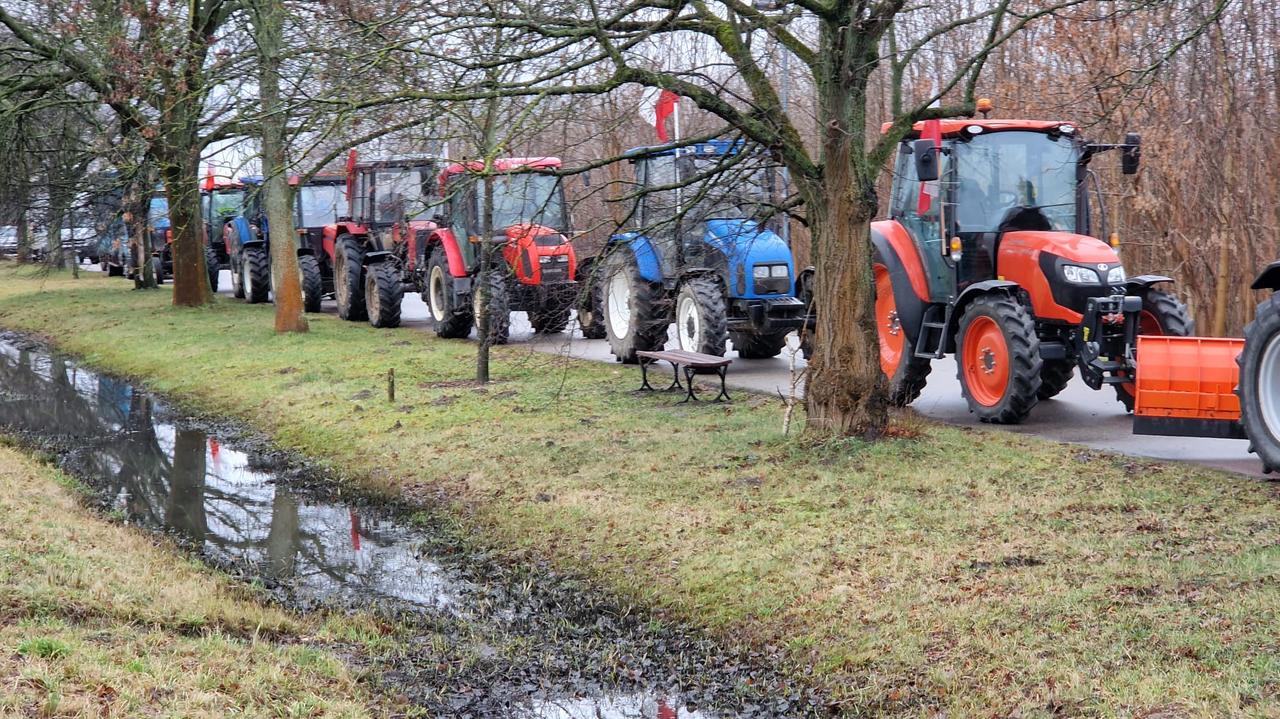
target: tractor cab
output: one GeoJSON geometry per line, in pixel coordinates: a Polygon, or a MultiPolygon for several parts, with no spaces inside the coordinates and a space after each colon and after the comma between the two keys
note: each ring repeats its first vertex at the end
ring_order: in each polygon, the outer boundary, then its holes
{"type": "MultiPolygon", "coordinates": [[[[354,150],[350,156],[347,184],[351,221],[366,229],[372,242],[371,251],[392,251],[395,245],[413,241],[419,231],[428,232],[437,227],[434,218],[441,199],[435,191],[436,160],[428,158],[407,158],[383,160],[356,164],[354,150]]],[[[411,268],[420,264],[422,247],[418,246],[407,258],[411,268]]]]}
{"type": "Polygon", "coordinates": [[[224,268],[229,267],[229,253],[227,233],[227,225],[238,217],[243,217],[246,210],[247,192],[243,182],[217,180],[211,175],[206,178],[200,194],[201,210],[206,236],[219,265],[224,268]]]}
{"type": "Polygon", "coordinates": [[[953,352],[958,356],[962,391],[972,412],[985,422],[1020,422],[1039,400],[1051,398],[1064,389],[1077,368],[1090,388],[1112,385],[1125,406],[1132,409],[1137,334],[1186,334],[1192,326],[1185,309],[1173,296],[1152,287],[1172,280],[1161,275],[1127,277],[1118,252],[1118,238],[1106,232],[1101,195],[1089,164],[1097,154],[1119,148],[1123,174],[1137,173],[1141,139],[1131,132],[1121,144],[1088,143],[1073,123],[1056,121],[951,119],[917,124],[898,149],[888,220],[872,223],[873,265],[882,367],[890,379],[891,398],[902,405],[914,399],[923,387],[931,360],[953,352]]]}
{"type": "MultiPolygon", "coordinates": [[[[571,235],[570,217],[561,178],[553,172],[562,166],[557,158],[509,158],[496,161],[494,169],[498,173],[492,177],[492,240],[500,249],[518,284],[533,285],[568,282],[574,277],[574,253],[568,239],[571,235]]],[[[440,191],[447,200],[445,217],[454,237],[470,239],[457,245],[468,274],[478,270],[477,238],[483,234],[486,192],[482,162],[450,164],[439,176],[440,191]]]]}

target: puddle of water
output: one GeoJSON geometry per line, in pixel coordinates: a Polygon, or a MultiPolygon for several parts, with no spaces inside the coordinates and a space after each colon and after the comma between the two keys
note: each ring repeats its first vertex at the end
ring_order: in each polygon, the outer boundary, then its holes
{"type": "Polygon", "coordinates": [[[63,359],[0,341],[0,423],[25,433],[59,437],[77,447],[67,461],[67,469],[84,478],[132,522],[179,535],[216,563],[249,567],[256,574],[286,586],[300,599],[354,603],[390,600],[436,609],[457,603],[451,580],[438,564],[417,554],[412,531],[383,517],[365,514],[349,505],[321,502],[293,493],[270,473],[253,469],[249,454],[227,447],[201,429],[178,425],[165,407],[127,383],[86,371],[63,359]]]}
{"type": "Polygon", "coordinates": [[[558,719],[714,719],[721,716],[812,716],[814,711],[794,711],[794,690],[774,675],[741,673],[734,658],[719,654],[701,640],[644,634],[643,621],[625,621],[612,609],[596,615],[572,593],[532,597],[544,588],[539,584],[512,590],[485,565],[445,564],[428,554],[431,536],[388,512],[352,506],[282,480],[277,462],[230,446],[127,382],[94,373],[19,337],[0,333],[0,428],[54,447],[67,470],[105,497],[108,505],[140,526],[181,536],[213,563],[267,583],[302,608],[320,603],[399,610],[408,607],[429,617],[433,627],[454,626],[445,644],[464,649],[453,666],[474,664],[482,674],[466,681],[443,668],[439,645],[398,658],[383,676],[429,706],[466,707],[465,716],[558,719]],[[747,711],[714,714],[701,707],[690,709],[674,692],[638,692],[636,684],[609,674],[621,657],[634,663],[651,682],[681,686],[703,706],[723,701],[747,711]],[[778,687],[780,695],[759,704],[741,704],[766,686],[778,687]]]}

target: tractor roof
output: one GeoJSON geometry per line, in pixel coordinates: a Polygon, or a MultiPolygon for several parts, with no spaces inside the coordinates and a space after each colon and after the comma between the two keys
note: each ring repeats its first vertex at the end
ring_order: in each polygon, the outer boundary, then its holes
{"type": "Polygon", "coordinates": [[[744,146],[743,140],[729,140],[715,139],[682,146],[669,145],[643,146],[630,149],[623,153],[623,157],[632,160],[644,157],[680,155],[720,156],[729,155],[740,151],[744,146]]]}
{"type": "Polygon", "coordinates": [[[360,161],[353,166],[360,169],[403,168],[430,166],[438,165],[442,161],[438,158],[425,156],[419,157],[394,157],[375,160],[360,161]]]}
{"type": "MultiPolygon", "coordinates": [[[[972,126],[977,126],[988,132],[993,132],[1019,130],[1045,132],[1064,126],[1077,127],[1074,123],[1067,121],[1026,120],[1022,119],[991,119],[950,118],[941,120],[941,132],[944,137],[958,135],[966,128],[972,126]]],[[[921,121],[914,124],[907,138],[918,137],[923,130],[925,122],[921,121]]],[[[882,133],[886,132],[892,127],[891,123],[883,123],[882,128],[882,133]]]]}
{"type": "MultiPolygon", "coordinates": [[[[537,171],[559,169],[562,165],[560,158],[552,157],[521,157],[517,158],[500,158],[495,160],[493,169],[497,172],[537,171]]],[[[480,173],[486,169],[483,161],[470,161],[465,163],[456,162],[449,165],[441,172],[440,179],[442,183],[452,176],[466,172],[480,173]]]]}
{"type": "MultiPolygon", "coordinates": [[[[344,184],[347,178],[343,175],[331,174],[318,174],[311,177],[305,184],[305,186],[331,185],[344,184]]],[[[300,175],[291,175],[289,178],[289,185],[296,187],[300,184],[300,175]]]]}

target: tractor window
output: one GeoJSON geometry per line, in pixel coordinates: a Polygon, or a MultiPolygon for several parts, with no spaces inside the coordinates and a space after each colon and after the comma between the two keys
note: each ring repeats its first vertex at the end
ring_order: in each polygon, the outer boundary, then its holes
{"type": "Polygon", "coordinates": [[[681,182],[688,183],[682,190],[685,217],[695,223],[711,219],[753,219],[763,222],[775,212],[774,197],[776,190],[776,168],[769,164],[764,156],[754,156],[729,158],[723,155],[683,155],[677,161],[681,182]]]}
{"type": "Polygon", "coordinates": [[[245,192],[241,190],[217,190],[212,193],[210,201],[214,217],[223,219],[240,214],[244,205],[245,197],[245,192]]]}
{"type": "Polygon", "coordinates": [[[300,188],[297,195],[299,227],[319,227],[331,224],[335,221],[339,211],[339,206],[344,196],[344,190],[341,185],[331,184],[307,185],[300,188]]]}
{"type": "Polygon", "coordinates": [[[961,233],[995,232],[1014,208],[1033,208],[1039,211],[1054,231],[1076,232],[1077,170],[1079,154],[1072,137],[1054,137],[1045,133],[1015,131],[981,134],[966,142],[956,142],[952,145],[956,168],[954,179],[955,222],[961,233]]]}
{"type": "MultiPolygon", "coordinates": [[[[549,174],[526,172],[502,175],[493,177],[493,228],[495,232],[521,224],[531,223],[562,231],[567,230],[563,191],[559,177],[549,174]]],[[[484,193],[481,188],[483,180],[476,181],[479,210],[478,217],[483,218],[484,193]]]]}
{"type": "Polygon", "coordinates": [[[398,221],[403,217],[410,220],[430,219],[435,201],[431,193],[431,168],[423,166],[382,169],[376,172],[376,192],[375,203],[376,223],[390,223],[398,221]]]}
{"type": "Polygon", "coordinates": [[[637,166],[637,181],[645,191],[642,197],[641,225],[647,233],[652,234],[656,228],[669,228],[676,215],[679,202],[679,189],[670,189],[652,190],[648,188],[672,186],[678,182],[674,155],[660,155],[639,160],[637,166]]]}
{"type": "Polygon", "coordinates": [[[353,187],[354,193],[354,200],[353,205],[354,217],[362,221],[367,221],[369,217],[368,199],[372,190],[370,180],[372,173],[368,172],[360,172],[356,175],[353,187]]]}
{"type": "MultiPolygon", "coordinates": [[[[941,213],[943,209],[942,190],[938,189],[939,195],[930,197],[927,208],[921,213],[923,184],[918,180],[910,144],[905,142],[900,145],[901,149],[896,163],[891,206],[891,217],[903,226],[914,241],[927,274],[931,301],[945,301],[955,292],[956,276],[944,254],[946,248],[942,238],[941,223],[941,213]]],[[[949,155],[944,153],[940,158],[940,176],[946,179],[950,160],[949,155]]],[[[949,213],[954,211],[949,205],[945,210],[949,213]]]]}
{"type": "Polygon", "coordinates": [[[168,212],[167,198],[162,197],[153,197],[150,201],[148,212],[148,222],[151,227],[161,229],[170,227],[168,212]]]}

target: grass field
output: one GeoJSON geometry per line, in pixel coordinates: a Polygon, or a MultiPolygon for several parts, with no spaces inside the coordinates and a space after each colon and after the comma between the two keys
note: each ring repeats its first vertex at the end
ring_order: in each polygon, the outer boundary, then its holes
{"type": "Polygon", "coordinates": [[[807,445],[781,435],[782,406],[762,397],[725,405],[674,406],[671,395],[634,395],[636,369],[571,361],[510,347],[496,350],[493,385],[470,385],[474,345],[405,329],[388,331],[316,316],[307,335],[275,336],[270,310],[222,298],[210,309],[171,309],[168,291],[134,292],[125,282],[98,277],[41,279],[0,267],[0,326],[37,332],[97,366],[133,376],[195,408],[236,417],[327,463],[364,487],[445,508],[466,529],[503,552],[543,556],[649,608],[703,626],[733,645],[784,647],[796,673],[829,688],[850,711],[895,715],[1009,716],[1276,716],[1280,711],[1280,534],[1277,485],[1178,464],[1159,464],[975,428],[943,427],[906,417],[917,438],[807,445]],[[395,403],[385,399],[385,375],[393,367],[399,384],[395,403]]]}
{"type": "Polygon", "coordinates": [[[81,506],[71,485],[57,472],[0,445],[0,677],[0,716],[94,717],[179,716],[361,717],[385,714],[332,649],[336,636],[359,632],[357,617],[336,618],[332,628],[316,617],[304,619],[264,606],[231,582],[155,543],[142,531],[109,524],[81,506]]]}

